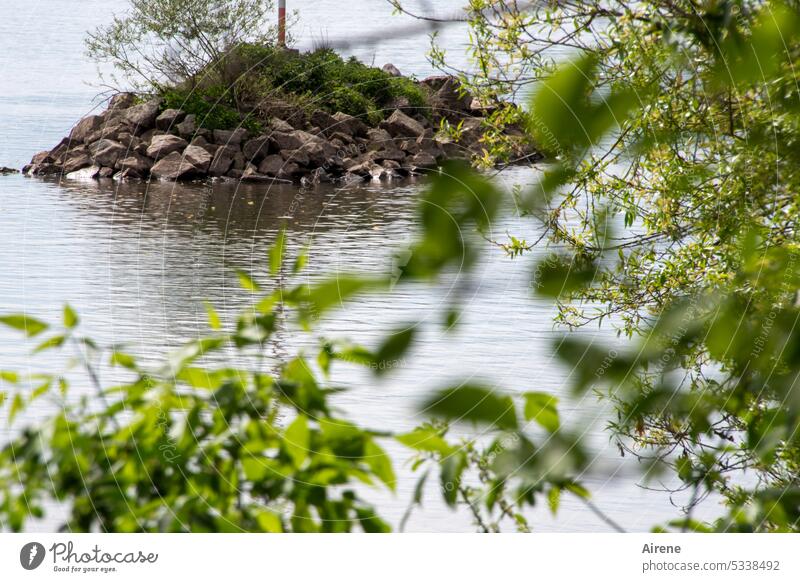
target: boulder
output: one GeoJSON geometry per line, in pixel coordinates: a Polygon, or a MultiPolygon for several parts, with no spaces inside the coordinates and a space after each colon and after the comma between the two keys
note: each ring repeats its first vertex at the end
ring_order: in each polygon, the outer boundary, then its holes
{"type": "Polygon", "coordinates": [[[102,167],[104,168],[101,168],[99,174],[98,172],[97,178],[111,178],[114,173],[114,172],[113,168],[107,167],[102,167]]]}
{"type": "Polygon", "coordinates": [[[124,134],[131,135],[136,129],[125,119],[121,117],[119,118],[114,118],[102,124],[99,129],[89,135],[86,139],[86,143],[90,143],[104,139],[108,139],[122,143],[121,136],[124,134]]]}
{"type": "Polygon", "coordinates": [[[460,119],[468,115],[474,98],[463,90],[459,81],[452,77],[447,77],[430,100],[431,106],[435,112],[444,117],[450,119],[460,119]]]}
{"type": "Polygon", "coordinates": [[[95,115],[91,115],[80,120],[71,131],[69,135],[70,141],[78,144],[83,143],[88,136],[96,131],[101,127],[103,119],[101,116],[95,115]]]}
{"type": "Polygon", "coordinates": [[[360,174],[347,172],[341,177],[340,181],[343,186],[351,186],[360,184],[369,178],[367,176],[360,174]]]}
{"type": "Polygon", "coordinates": [[[234,157],[231,168],[238,170],[244,170],[246,166],[247,162],[242,152],[237,152],[234,157]]]}
{"type": "Polygon", "coordinates": [[[288,133],[294,130],[294,127],[287,122],[279,118],[273,118],[270,123],[270,127],[275,131],[279,131],[283,132],[288,133]]]}
{"type": "Polygon", "coordinates": [[[1,166],[0,167],[0,175],[9,175],[19,173],[19,170],[12,168],[1,166]]]}
{"type": "Polygon", "coordinates": [[[216,151],[210,164],[207,172],[213,176],[220,176],[224,175],[230,170],[237,155],[242,156],[241,152],[236,148],[232,146],[220,146],[216,151]]]}
{"type": "Polygon", "coordinates": [[[142,141],[141,139],[127,132],[123,132],[118,135],[116,142],[117,141],[127,147],[131,150],[134,151],[141,145],[142,141]]]}
{"type": "Polygon", "coordinates": [[[63,171],[62,167],[52,163],[43,163],[41,164],[29,164],[23,168],[23,173],[29,176],[38,175],[42,176],[47,175],[54,175],[61,174],[63,171]]]}
{"type": "Polygon", "coordinates": [[[141,174],[135,170],[129,168],[124,170],[120,171],[113,175],[112,179],[116,181],[135,180],[139,180],[144,178],[144,174],[141,174]]]}
{"type": "Polygon", "coordinates": [[[245,159],[256,163],[261,159],[270,153],[278,151],[277,147],[271,136],[260,136],[246,142],[242,148],[242,152],[245,159]]]}
{"type": "Polygon", "coordinates": [[[68,179],[73,180],[88,180],[97,178],[99,175],[102,167],[95,165],[88,167],[68,173],[64,176],[68,179]]]}
{"type": "Polygon", "coordinates": [[[389,132],[384,129],[376,128],[368,129],[367,136],[372,143],[377,144],[381,147],[384,147],[385,144],[392,141],[392,137],[389,132]]]}
{"type": "Polygon", "coordinates": [[[272,176],[278,176],[280,173],[285,163],[284,158],[280,155],[269,155],[262,160],[258,167],[258,172],[264,174],[272,176]]]}
{"type": "Polygon", "coordinates": [[[136,101],[136,97],[134,94],[126,92],[116,94],[110,98],[108,108],[109,111],[118,111],[127,109],[133,106],[136,101]]]}
{"type": "Polygon", "coordinates": [[[426,151],[422,151],[408,160],[406,165],[413,171],[420,169],[431,169],[437,167],[437,160],[432,154],[426,151]]]}
{"type": "Polygon", "coordinates": [[[305,153],[309,159],[311,165],[317,166],[321,166],[327,163],[332,158],[336,157],[337,153],[337,148],[328,141],[320,139],[320,140],[308,142],[301,148],[301,151],[305,153]]]}
{"type": "Polygon", "coordinates": [[[118,142],[107,139],[102,139],[89,145],[90,157],[95,164],[105,167],[113,168],[120,157],[125,156],[128,152],[128,148],[118,142]]]}
{"type": "Polygon", "coordinates": [[[82,169],[91,165],[91,160],[88,149],[84,146],[69,151],[65,157],[63,165],[63,171],[66,173],[70,173],[82,169]]]}
{"type": "Polygon", "coordinates": [[[265,183],[292,183],[288,180],[280,179],[273,176],[269,176],[259,173],[256,167],[252,164],[249,163],[239,178],[243,181],[265,183]]]}
{"type": "Polygon", "coordinates": [[[398,110],[395,110],[389,118],[381,122],[380,127],[385,130],[394,137],[417,137],[422,136],[425,132],[425,128],[419,122],[398,110]]]}
{"type": "Polygon", "coordinates": [[[194,136],[198,129],[196,118],[195,114],[188,114],[184,119],[184,120],[176,125],[176,128],[180,136],[187,137],[194,136]]]}
{"type": "Polygon", "coordinates": [[[309,133],[300,130],[296,130],[288,133],[280,132],[273,132],[270,137],[274,140],[279,150],[293,150],[301,148],[305,144],[317,138],[309,133]]]}
{"type": "Polygon", "coordinates": [[[240,145],[248,139],[248,133],[245,129],[240,127],[233,130],[223,130],[217,129],[213,131],[213,140],[216,144],[223,145],[240,145]]]}
{"type": "Polygon", "coordinates": [[[189,145],[183,152],[184,158],[201,172],[205,173],[208,169],[213,159],[212,155],[202,147],[193,145],[189,145]]]}
{"type": "Polygon", "coordinates": [[[332,144],[336,139],[343,145],[348,145],[354,142],[352,136],[351,136],[339,131],[331,132],[330,139],[332,144]]]}
{"type": "Polygon", "coordinates": [[[366,136],[369,128],[364,122],[352,116],[341,112],[337,112],[332,117],[337,120],[336,130],[351,136],[366,136]]]}
{"type": "Polygon", "coordinates": [[[134,153],[119,160],[115,166],[115,168],[122,171],[129,170],[139,175],[138,177],[142,177],[148,173],[153,165],[153,160],[147,157],[134,153]]]}
{"type": "Polygon", "coordinates": [[[310,159],[308,155],[304,150],[300,149],[295,149],[293,150],[281,150],[280,155],[282,159],[288,161],[293,162],[300,165],[307,166],[311,163],[310,159]]]}
{"type": "Polygon", "coordinates": [[[332,182],[331,176],[322,168],[317,168],[306,176],[303,176],[301,180],[301,185],[307,187],[314,186],[319,184],[332,182]]]}
{"type": "Polygon", "coordinates": [[[406,154],[398,148],[391,147],[378,151],[375,157],[376,161],[392,160],[394,161],[401,162],[405,160],[406,154]]]}
{"type": "Polygon", "coordinates": [[[326,112],[321,110],[315,110],[310,117],[310,123],[319,128],[323,132],[327,132],[335,129],[338,122],[333,116],[326,112]]]}
{"type": "Polygon", "coordinates": [[[174,151],[156,163],[151,169],[151,176],[159,179],[172,181],[190,177],[197,174],[197,169],[190,163],[178,152],[174,151]]]}
{"type": "Polygon", "coordinates": [[[50,151],[43,151],[36,154],[32,157],[31,164],[33,166],[49,163],[51,163],[54,161],[51,155],[50,151]]]}
{"type": "Polygon", "coordinates": [[[170,130],[176,127],[186,116],[184,111],[177,109],[166,109],[156,118],[155,123],[156,128],[163,130],[170,130]]]}
{"type": "Polygon", "coordinates": [[[394,77],[401,77],[403,76],[399,69],[394,65],[390,63],[386,63],[382,68],[384,72],[394,77]]]}
{"type": "Polygon", "coordinates": [[[147,150],[147,156],[154,159],[162,158],[174,152],[178,152],[184,150],[188,144],[183,138],[169,134],[157,135],[153,137],[147,150]]]}
{"type": "Polygon", "coordinates": [[[159,100],[152,100],[145,103],[133,106],[125,110],[123,116],[134,128],[134,132],[138,135],[154,127],[156,119],[158,115],[159,107],[159,100]]]}
{"type": "Polygon", "coordinates": [[[278,177],[287,180],[293,180],[295,176],[299,175],[303,172],[299,166],[299,165],[293,162],[285,162],[278,174],[278,177]]]}

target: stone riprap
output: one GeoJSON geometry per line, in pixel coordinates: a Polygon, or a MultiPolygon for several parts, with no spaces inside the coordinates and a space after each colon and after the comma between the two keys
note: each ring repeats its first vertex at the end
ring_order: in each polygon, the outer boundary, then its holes
{"type": "MultiPolygon", "coordinates": [[[[420,81],[429,96],[430,107],[423,113],[399,101],[378,127],[371,127],[359,119],[340,112],[333,114],[320,110],[309,112],[299,108],[287,108],[285,119],[272,115],[257,136],[240,127],[232,130],[205,130],[195,116],[176,109],[164,109],[158,99],[141,102],[133,94],[119,93],[109,100],[107,111],[81,119],[66,137],[52,149],[36,154],[22,172],[28,176],[58,175],[68,179],[187,180],[219,179],[272,183],[300,183],[307,185],[325,182],[357,183],[362,181],[399,178],[433,169],[448,159],[468,159],[482,152],[482,138],[487,128],[486,115],[491,111],[459,88],[458,80],[441,75],[420,81]],[[459,128],[455,133],[438,131],[442,118],[459,128]]],[[[536,152],[519,131],[515,137],[510,129],[506,135],[517,138],[513,157],[516,162],[526,162],[537,158],[536,152]]]]}

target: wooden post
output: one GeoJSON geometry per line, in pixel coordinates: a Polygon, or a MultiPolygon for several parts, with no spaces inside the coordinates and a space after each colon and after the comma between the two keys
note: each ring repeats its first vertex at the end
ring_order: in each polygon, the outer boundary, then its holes
{"type": "Polygon", "coordinates": [[[286,0],[279,0],[278,7],[278,42],[279,46],[284,47],[286,46],[286,0]]]}

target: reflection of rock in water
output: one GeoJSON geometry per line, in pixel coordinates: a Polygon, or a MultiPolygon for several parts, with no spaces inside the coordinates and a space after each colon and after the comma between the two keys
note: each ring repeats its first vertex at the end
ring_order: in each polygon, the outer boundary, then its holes
{"type": "Polygon", "coordinates": [[[60,192],[65,202],[80,209],[86,217],[112,221],[118,227],[125,225],[143,230],[166,230],[180,236],[192,234],[195,229],[218,233],[225,237],[256,236],[273,233],[285,224],[291,240],[293,234],[303,238],[330,231],[336,232],[374,230],[411,216],[418,184],[412,183],[393,187],[376,183],[356,188],[339,188],[329,185],[319,185],[312,189],[300,189],[290,185],[176,183],[154,182],[149,183],[100,181],[50,180],[50,184],[60,192]]]}

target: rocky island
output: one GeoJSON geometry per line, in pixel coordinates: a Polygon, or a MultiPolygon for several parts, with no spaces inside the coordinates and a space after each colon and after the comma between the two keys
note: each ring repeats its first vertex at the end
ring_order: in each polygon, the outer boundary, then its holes
{"type": "Polygon", "coordinates": [[[497,163],[525,163],[537,158],[536,150],[521,129],[509,124],[500,129],[492,126],[491,115],[500,107],[516,107],[507,103],[484,104],[468,93],[454,76],[436,76],[417,81],[403,76],[392,64],[379,69],[341,58],[326,48],[305,54],[287,50],[253,54],[254,47],[243,47],[225,67],[225,75],[234,81],[201,79],[149,96],[121,92],[108,99],[106,111],[83,118],[54,148],[39,153],[22,169],[25,176],[59,176],[68,179],[202,180],[206,179],[313,184],[327,182],[356,183],[367,180],[394,179],[429,170],[450,159],[484,158],[487,132],[506,141],[508,156],[497,163]]]}

